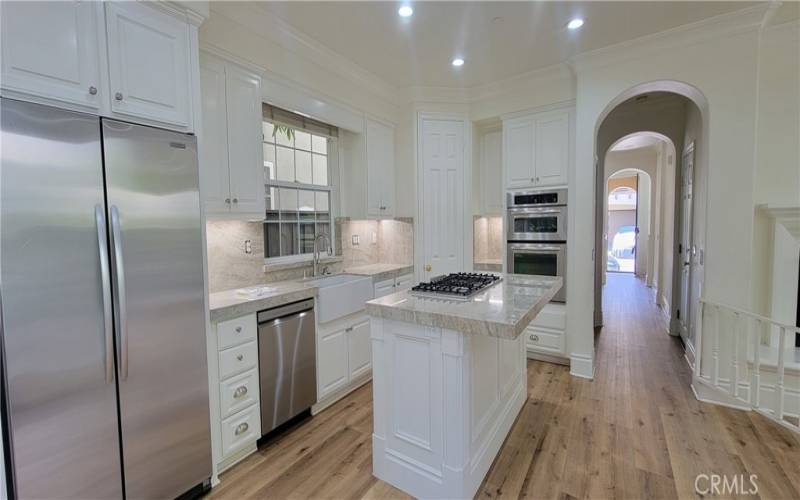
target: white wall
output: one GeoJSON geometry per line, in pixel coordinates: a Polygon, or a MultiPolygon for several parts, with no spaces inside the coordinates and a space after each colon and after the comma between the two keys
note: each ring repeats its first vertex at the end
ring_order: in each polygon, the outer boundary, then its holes
{"type": "Polygon", "coordinates": [[[741,241],[749,241],[752,230],[752,164],[754,139],[755,91],[757,26],[761,16],[754,16],[753,22],[728,32],[728,28],[709,39],[713,30],[707,27],[695,38],[684,36],[683,40],[667,44],[660,40],[632,45],[613,54],[603,53],[589,54],[578,61],[576,172],[571,186],[570,249],[568,259],[567,331],[570,351],[584,356],[593,354],[592,306],[593,300],[592,226],[593,222],[595,131],[603,115],[623,97],[637,92],[633,89],[643,83],[670,80],[687,84],[703,94],[697,97],[710,134],[705,135],[708,161],[699,160],[709,166],[708,240],[706,250],[707,295],[710,299],[746,307],[749,300],[750,271],[750,246],[741,241]]]}
{"type": "MultiPolygon", "coordinates": [[[[759,88],[758,141],[756,155],[756,166],[753,179],[753,205],[766,204],[800,206],[800,98],[800,24],[794,22],[765,29],[762,40],[759,88]]],[[[766,315],[773,314],[773,295],[774,257],[772,221],[762,211],[754,210],[753,215],[754,221],[752,267],[753,284],[752,289],[752,307],[755,312],[766,315]]],[[[796,280],[789,280],[786,284],[790,286],[792,281],[796,287],[796,280]]]]}

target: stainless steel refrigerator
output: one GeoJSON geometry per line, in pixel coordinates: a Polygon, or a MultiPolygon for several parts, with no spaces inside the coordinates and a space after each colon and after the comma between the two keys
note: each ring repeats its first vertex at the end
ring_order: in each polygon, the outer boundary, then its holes
{"type": "Polygon", "coordinates": [[[211,462],[204,308],[204,286],[196,140],[193,136],[7,99],[0,99],[0,278],[5,404],[10,441],[6,450],[16,496],[20,498],[173,498],[206,482],[211,474],[211,462]]]}

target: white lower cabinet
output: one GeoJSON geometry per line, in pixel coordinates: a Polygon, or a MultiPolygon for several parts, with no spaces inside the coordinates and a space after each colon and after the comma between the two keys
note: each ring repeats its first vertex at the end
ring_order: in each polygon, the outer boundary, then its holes
{"type": "Polygon", "coordinates": [[[370,328],[369,317],[363,310],[335,320],[317,325],[317,403],[311,411],[317,413],[370,379],[372,370],[370,328]]]}
{"type": "Polygon", "coordinates": [[[233,455],[238,451],[242,449],[246,449],[257,441],[261,437],[260,426],[260,408],[256,405],[240,412],[222,421],[222,448],[223,456],[228,456],[233,455]]]}
{"type": "Polygon", "coordinates": [[[212,324],[207,340],[209,367],[209,384],[212,442],[214,473],[212,481],[216,481],[216,475],[238,462],[257,449],[257,440],[261,437],[260,416],[260,394],[258,360],[257,321],[256,314],[249,314],[244,316],[212,324]]]}
{"type": "Polygon", "coordinates": [[[540,314],[533,320],[524,333],[526,344],[529,354],[542,354],[551,357],[566,358],[565,328],[566,324],[566,308],[564,304],[557,304],[551,303],[546,305],[540,314]]]}
{"type": "Polygon", "coordinates": [[[370,328],[370,321],[368,315],[358,318],[358,322],[349,327],[345,330],[348,346],[348,370],[349,380],[355,380],[371,372],[371,351],[370,328]]]}
{"type": "Polygon", "coordinates": [[[414,277],[413,274],[407,274],[375,283],[374,288],[374,297],[379,298],[387,295],[405,290],[410,289],[413,284],[414,277]]]}
{"type": "Polygon", "coordinates": [[[348,376],[347,357],[347,341],[345,329],[342,327],[328,332],[318,331],[318,401],[346,384],[348,376]]]}

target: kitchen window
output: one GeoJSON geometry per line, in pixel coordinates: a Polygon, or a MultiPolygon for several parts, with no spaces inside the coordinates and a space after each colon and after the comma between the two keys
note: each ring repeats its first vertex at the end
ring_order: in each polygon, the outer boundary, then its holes
{"type": "Polygon", "coordinates": [[[336,128],[284,110],[265,104],[262,127],[263,137],[266,210],[264,225],[264,256],[267,263],[310,259],[313,254],[314,239],[320,234],[327,234],[333,240],[332,207],[333,203],[336,142],[338,132],[336,128]]]}

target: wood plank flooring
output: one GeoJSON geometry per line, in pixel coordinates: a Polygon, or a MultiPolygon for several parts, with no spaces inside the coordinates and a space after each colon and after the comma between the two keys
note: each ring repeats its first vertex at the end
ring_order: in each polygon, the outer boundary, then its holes
{"type": "MultiPolygon", "coordinates": [[[[589,498],[594,499],[693,498],[696,474],[758,475],[759,494],[748,498],[800,499],[800,437],[759,415],[698,402],[690,391],[691,376],[680,341],[665,334],[665,320],[651,298],[650,290],[631,275],[611,274],[604,293],[605,326],[596,336],[596,374],[594,382],[571,377],[566,367],[533,361],[528,362],[529,398],[477,494],[476,498],[589,498]]],[[[371,386],[367,384],[319,415],[299,423],[221,476],[221,484],[208,495],[209,499],[275,498],[398,499],[408,496],[371,475],[371,386]]]]}

